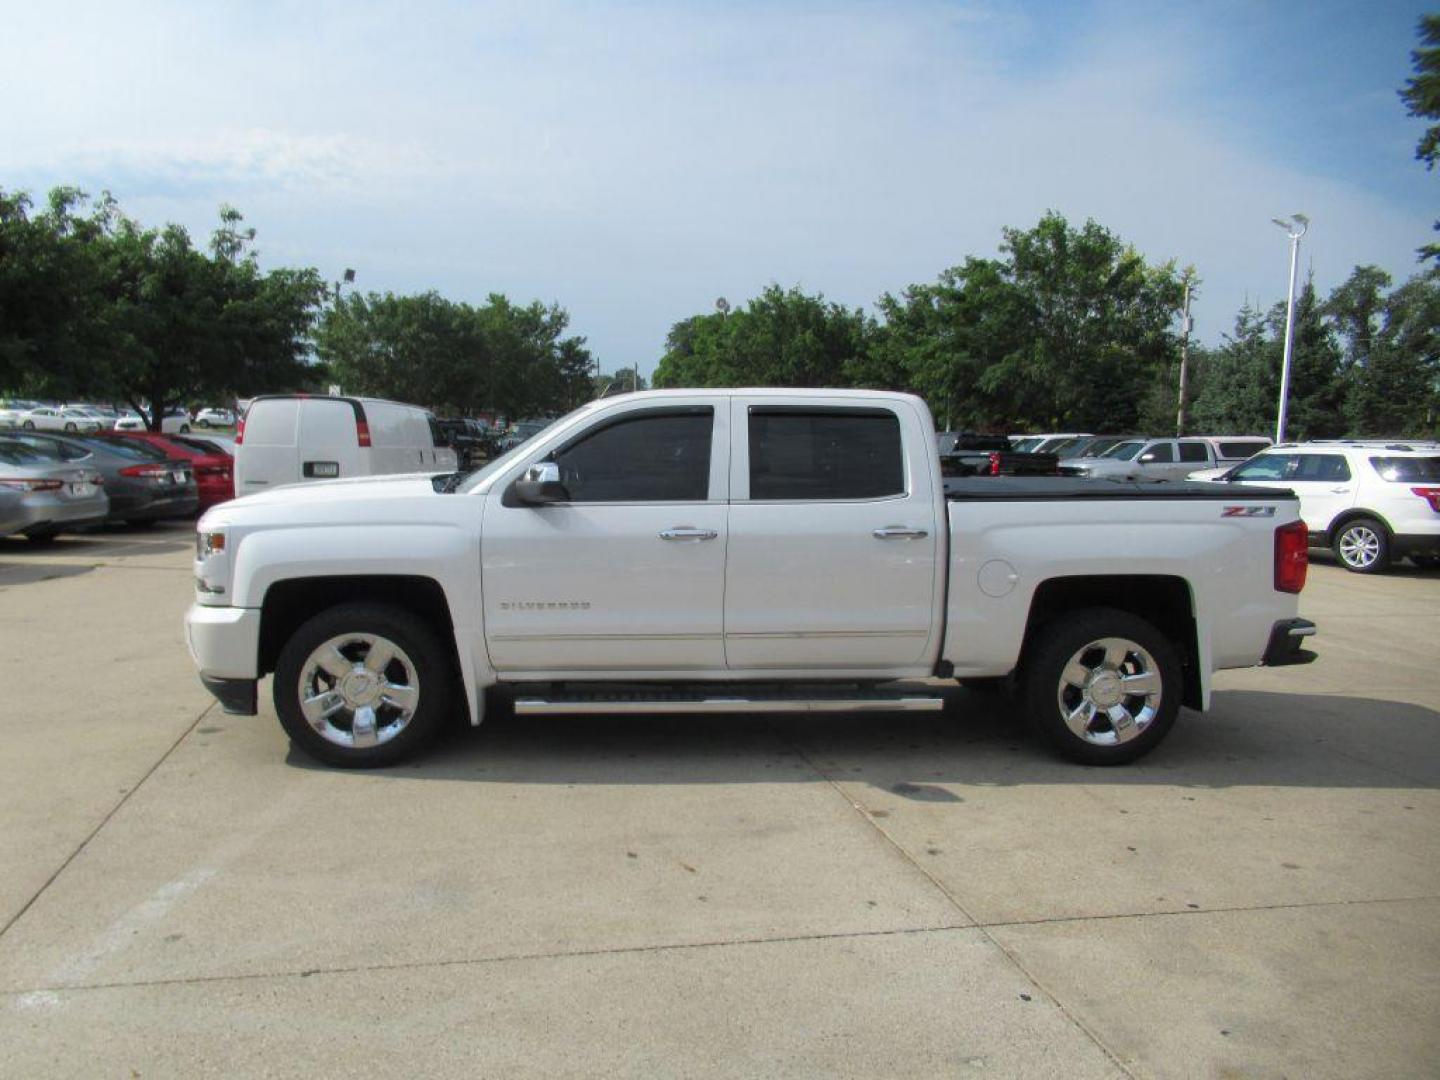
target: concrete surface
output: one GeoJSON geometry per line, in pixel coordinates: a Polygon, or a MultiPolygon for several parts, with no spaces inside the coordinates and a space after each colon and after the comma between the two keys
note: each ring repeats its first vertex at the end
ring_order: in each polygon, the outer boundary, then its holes
{"type": "Polygon", "coordinates": [[[257,719],[224,717],[195,681],[178,626],[190,593],[188,528],[65,538],[46,550],[0,539],[0,622],[10,703],[0,727],[0,1076],[419,1075],[468,1076],[1436,1076],[1440,1041],[1440,575],[1408,571],[1369,580],[1317,563],[1301,608],[1322,626],[1315,666],[1222,674],[1213,713],[1187,714],[1157,753],[1125,770],[1085,769],[1051,760],[1006,714],[1003,700],[956,690],[944,716],[506,719],[452,732],[422,761],[376,774],[325,771],[289,749],[268,705],[257,719]]]}

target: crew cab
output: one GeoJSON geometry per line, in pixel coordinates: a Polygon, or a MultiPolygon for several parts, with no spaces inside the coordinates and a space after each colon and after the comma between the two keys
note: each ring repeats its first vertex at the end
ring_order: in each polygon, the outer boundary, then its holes
{"type": "Polygon", "coordinates": [[[338,766],[387,765],[417,750],[455,709],[480,724],[490,690],[507,688],[518,714],[574,713],[939,710],[945,706],[935,679],[1006,683],[1034,725],[1057,751],[1083,763],[1114,764],[1140,757],[1163,739],[1182,705],[1207,707],[1216,669],[1307,662],[1315,653],[1301,647],[1315,626],[1297,614],[1306,572],[1306,529],[1287,490],[1038,477],[942,478],[930,413],[920,398],[878,390],[659,390],[592,401],[473,474],[369,477],[286,486],[214,507],[197,523],[196,599],[187,616],[187,640],[203,681],[231,713],[255,714],[258,681],[272,673],[275,710],[292,741],[316,758],[338,766]]]}

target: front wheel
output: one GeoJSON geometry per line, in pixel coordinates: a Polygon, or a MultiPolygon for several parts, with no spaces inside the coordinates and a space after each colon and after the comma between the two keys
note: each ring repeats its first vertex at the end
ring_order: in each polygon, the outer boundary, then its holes
{"type": "Polygon", "coordinates": [[[208,429],[210,426],[210,421],[204,417],[196,421],[197,425],[203,429],[208,429]]]}
{"type": "Polygon", "coordinates": [[[1390,559],[1388,534],[1383,525],[1373,519],[1359,518],[1347,523],[1335,535],[1333,546],[1337,558],[1347,570],[1357,573],[1372,574],[1382,572],[1388,567],[1390,559]]]}
{"type": "Polygon", "coordinates": [[[273,681],[274,703],[283,727],[296,745],[323,763],[346,768],[368,768],[393,764],[414,753],[434,736],[449,712],[454,678],[448,656],[438,637],[425,622],[404,609],[380,604],[346,604],[324,611],[299,627],[280,652],[273,681]]]}
{"type": "Polygon", "coordinates": [[[22,424],[22,429],[33,431],[36,427],[35,423],[31,420],[25,420],[22,424]]]}
{"type": "Polygon", "coordinates": [[[189,424],[182,424],[179,429],[179,433],[186,434],[190,433],[191,429],[189,424]]]}
{"type": "Polygon", "coordinates": [[[1065,614],[1040,630],[1022,677],[1022,705],[1036,731],[1062,756],[1087,765],[1115,765],[1130,762],[1149,752],[1163,739],[1176,720],[1182,694],[1182,666],[1176,647],[1149,622],[1128,612],[1097,608],[1065,614]]]}

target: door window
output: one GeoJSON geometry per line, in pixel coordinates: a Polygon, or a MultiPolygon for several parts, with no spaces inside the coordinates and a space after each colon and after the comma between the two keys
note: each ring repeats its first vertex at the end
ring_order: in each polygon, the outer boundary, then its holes
{"type": "Polygon", "coordinates": [[[1140,464],[1145,465],[1167,463],[1173,463],[1175,459],[1173,444],[1166,442],[1154,444],[1142,454],[1140,464]]]}
{"type": "Polygon", "coordinates": [[[1271,481],[1284,479],[1287,475],[1292,456],[1283,454],[1268,454],[1251,459],[1228,474],[1230,480],[1271,481]]]}
{"type": "Polygon", "coordinates": [[[1336,482],[1350,480],[1351,474],[1346,459],[1341,455],[1317,454],[1303,454],[1298,456],[1296,466],[1289,478],[1298,481],[1336,482]]]}
{"type": "Polygon", "coordinates": [[[805,410],[752,407],[748,421],[749,441],[750,499],[755,500],[827,500],[872,499],[905,494],[902,442],[898,417],[888,410],[859,409],[805,410]]]}
{"type": "Polygon", "coordinates": [[[701,501],[708,498],[713,418],[712,408],[685,411],[628,415],[584,435],[577,441],[552,454],[550,458],[559,465],[561,478],[572,503],[607,502],[701,501]]]}
{"type": "Polygon", "coordinates": [[[1198,442],[1179,442],[1178,446],[1179,456],[1178,461],[1186,463],[1204,463],[1209,460],[1205,444],[1198,442]]]}

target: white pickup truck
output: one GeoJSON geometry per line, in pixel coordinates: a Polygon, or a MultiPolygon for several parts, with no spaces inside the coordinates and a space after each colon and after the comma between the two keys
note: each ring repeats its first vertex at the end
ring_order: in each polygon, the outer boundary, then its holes
{"type": "Polygon", "coordinates": [[[371,477],[287,486],[216,506],[198,522],[195,601],[186,618],[188,642],[203,681],[230,713],[255,714],[258,680],[272,673],[275,710],[292,740],[314,757],[337,766],[383,766],[416,751],[458,707],[479,724],[491,689],[508,687],[518,714],[933,710],[944,704],[936,678],[1006,684],[1038,731],[1064,756],[1094,765],[1127,762],[1151,750],[1173,725],[1180,707],[1205,708],[1216,669],[1307,662],[1315,655],[1301,646],[1315,625],[1297,616],[1308,542],[1294,496],[1283,490],[1048,477],[942,479],[930,412],[918,397],[880,391],[736,390],[649,392],[593,401],[472,475],[371,477]]]}

